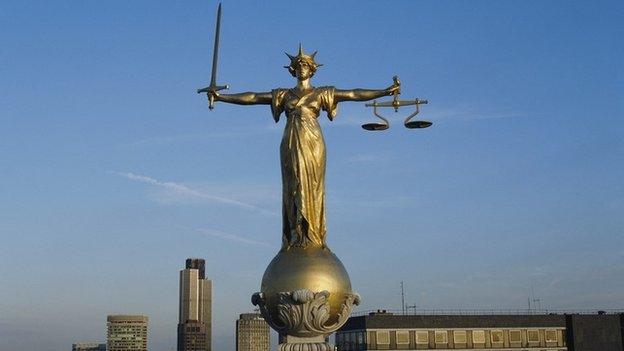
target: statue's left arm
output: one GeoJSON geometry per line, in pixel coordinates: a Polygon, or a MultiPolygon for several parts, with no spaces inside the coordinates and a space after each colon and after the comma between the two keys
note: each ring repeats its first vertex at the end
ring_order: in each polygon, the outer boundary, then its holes
{"type": "Polygon", "coordinates": [[[396,91],[400,89],[400,83],[397,82],[385,89],[378,90],[368,89],[354,89],[348,90],[334,89],[334,98],[335,102],[348,101],[366,101],[374,99],[385,96],[392,95],[396,91]]]}

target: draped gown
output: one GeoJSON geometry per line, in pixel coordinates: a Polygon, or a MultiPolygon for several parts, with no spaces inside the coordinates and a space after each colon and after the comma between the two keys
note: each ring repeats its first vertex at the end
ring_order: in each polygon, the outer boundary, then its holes
{"type": "Polygon", "coordinates": [[[325,145],[321,129],[317,119],[322,109],[327,112],[328,119],[332,120],[336,114],[336,106],[333,87],[317,87],[303,93],[293,89],[276,89],[272,91],[271,110],[276,123],[281,113],[285,112],[287,120],[280,148],[280,153],[283,197],[282,202],[283,225],[282,250],[287,250],[293,247],[325,247],[326,225],[324,201],[325,193],[325,178],[326,158],[325,145]]]}

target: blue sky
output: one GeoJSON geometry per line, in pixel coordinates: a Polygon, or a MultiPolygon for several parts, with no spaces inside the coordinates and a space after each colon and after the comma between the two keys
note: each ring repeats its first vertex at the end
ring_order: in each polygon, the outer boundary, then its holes
{"type": "MultiPolygon", "coordinates": [[[[323,63],[312,84],[383,89],[396,73],[402,78],[404,98],[429,98],[421,117],[435,122],[429,130],[406,130],[400,123],[407,110],[391,115],[392,128],[382,133],[365,132],[358,125],[373,120],[372,112],[360,103],[342,103],[334,123],[321,118],[328,150],[327,187],[328,244],[345,264],[364,303],[359,309],[400,308],[399,281],[405,281],[406,302],[425,308],[525,308],[532,287],[544,306],[551,309],[624,308],[624,43],[624,4],[620,1],[501,1],[307,2],[305,6],[285,2],[224,2],[219,83],[231,85],[231,91],[263,91],[295,84],[283,65],[300,42],[323,63]]],[[[252,309],[249,299],[280,242],[280,181],[278,147],[284,122],[275,125],[266,106],[245,107],[220,104],[210,113],[205,99],[193,92],[209,82],[216,2],[90,1],[3,1],[0,10],[0,350],[62,350],[81,340],[105,340],[105,315],[116,313],[144,313],[150,316],[150,350],[174,350],[177,318],[178,272],[187,257],[204,257],[214,285],[214,349],[233,349],[235,316],[252,309]]]]}

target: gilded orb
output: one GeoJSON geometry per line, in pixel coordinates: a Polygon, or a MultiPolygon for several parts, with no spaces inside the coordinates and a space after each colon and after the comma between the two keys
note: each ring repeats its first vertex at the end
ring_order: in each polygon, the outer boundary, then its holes
{"type": "Polygon", "coordinates": [[[266,320],[279,332],[300,337],[312,337],[326,335],[336,330],[345,322],[353,306],[359,304],[359,296],[352,291],[349,277],[341,261],[327,248],[317,247],[297,248],[293,247],[288,250],[282,250],[276,255],[267,268],[264,274],[261,285],[261,293],[254,295],[254,303],[259,305],[266,320]],[[302,322],[292,319],[301,316],[302,322]],[[303,327],[305,322],[309,320],[309,326],[303,327]]]}

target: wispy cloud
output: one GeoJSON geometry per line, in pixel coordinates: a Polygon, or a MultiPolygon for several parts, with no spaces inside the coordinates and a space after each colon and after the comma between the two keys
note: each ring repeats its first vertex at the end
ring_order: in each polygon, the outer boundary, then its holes
{"type": "Polygon", "coordinates": [[[375,163],[384,161],[389,159],[389,157],[385,155],[378,154],[372,153],[359,153],[361,154],[356,154],[351,156],[347,158],[347,162],[354,163],[375,163]]]}
{"type": "Polygon", "coordinates": [[[353,113],[348,112],[344,114],[339,113],[337,117],[332,121],[327,120],[326,118],[321,118],[325,116],[323,115],[319,116],[320,123],[321,125],[344,126],[359,126],[363,124],[371,121],[375,122],[379,120],[374,116],[371,113],[370,117],[367,111],[361,115],[357,115],[353,113]]]}
{"type": "MultiPolygon", "coordinates": [[[[412,119],[417,120],[421,119],[434,122],[445,121],[489,120],[494,119],[516,118],[524,115],[518,111],[502,108],[478,106],[451,106],[443,107],[432,105],[424,105],[421,109],[419,114],[412,119]]],[[[350,109],[343,114],[339,114],[334,121],[330,122],[323,118],[318,117],[322,126],[330,125],[344,127],[358,127],[365,123],[376,122],[381,122],[378,118],[373,115],[372,110],[364,110],[360,113],[350,109]]],[[[389,121],[391,129],[398,128],[403,128],[403,119],[411,113],[413,106],[409,106],[401,109],[398,113],[394,113],[391,109],[380,111],[381,115],[386,117],[389,121]]]]}
{"type": "Polygon", "coordinates": [[[426,120],[476,120],[499,119],[519,117],[523,115],[515,111],[501,109],[481,108],[473,106],[465,106],[461,107],[454,107],[442,108],[432,107],[426,113],[426,120]]]}
{"type": "Polygon", "coordinates": [[[337,211],[360,211],[365,208],[371,209],[388,208],[401,208],[408,207],[412,208],[418,206],[418,198],[411,196],[388,196],[381,198],[363,198],[341,197],[333,195],[327,199],[328,204],[337,211]]]}
{"type": "Polygon", "coordinates": [[[238,235],[225,232],[213,229],[203,228],[194,229],[195,231],[202,234],[222,239],[229,241],[234,242],[250,245],[259,246],[270,248],[275,248],[274,246],[267,243],[246,238],[238,235]]]}
{"type": "Polygon", "coordinates": [[[183,184],[172,182],[161,181],[148,176],[135,174],[130,172],[123,172],[111,171],[110,173],[135,181],[144,183],[166,189],[173,192],[178,195],[188,197],[194,198],[236,206],[250,210],[260,211],[267,213],[264,209],[248,203],[243,202],[233,199],[214,195],[194,189],[183,184]]]}
{"type": "Polygon", "coordinates": [[[228,130],[197,133],[193,133],[172,135],[158,136],[142,139],[126,144],[128,146],[135,146],[139,147],[146,146],[154,146],[175,143],[193,142],[217,139],[234,139],[247,138],[252,136],[276,132],[281,130],[283,128],[273,123],[267,121],[267,124],[253,128],[248,128],[245,130],[228,130]]]}

